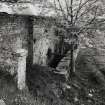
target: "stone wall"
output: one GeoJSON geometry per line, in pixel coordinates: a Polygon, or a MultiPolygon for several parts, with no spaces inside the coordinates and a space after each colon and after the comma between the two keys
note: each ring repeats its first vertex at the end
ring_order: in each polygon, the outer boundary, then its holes
{"type": "MultiPolygon", "coordinates": [[[[36,17],[35,18],[27,16],[11,15],[6,14],[2,13],[4,14],[0,14],[0,72],[4,72],[6,74],[5,72],[10,73],[8,74],[13,75],[14,78],[15,76],[15,81],[16,79],[18,89],[22,89],[25,88],[26,84],[26,57],[27,57],[27,64],[29,63],[28,61],[32,61],[30,60],[33,59],[33,55],[31,52],[33,52],[31,48],[29,47],[38,46],[38,49],[34,49],[34,56],[36,51],[39,54],[35,57],[38,57],[38,59],[34,59],[35,62],[40,60],[39,56],[41,56],[40,53],[39,48],[43,52],[41,60],[43,60],[43,53],[45,57],[46,53],[47,55],[47,48],[51,47],[51,49],[55,42],[54,41],[54,34],[52,28],[52,23],[53,23],[54,26],[54,22],[53,22],[51,22],[50,18],[48,19],[36,17]],[[44,39],[43,41],[40,39],[44,39]],[[40,42],[38,41],[39,39],[40,41],[40,42]],[[47,42],[48,40],[48,44],[47,42]],[[28,53],[27,52],[28,49],[28,53]],[[46,51],[44,51],[45,49],[46,51]],[[31,55],[29,54],[31,53],[31,55]],[[50,36],[52,37],[49,37],[50,36]],[[28,54],[28,57],[27,56],[28,54]],[[30,56],[32,57],[29,57],[30,56]]],[[[45,61],[44,62],[45,64],[45,61]]]]}
{"type": "Polygon", "coordinates": [[[59,39],[55,34],[54,30],[55,24],[56,21],[54,19],[50,18],[48,18],[38,17],[34,19],[34,26],[33,37],[34,41],[33,50],[33,63],[35,64],[46,65],[48,64],[48,60],[47,62],[48,59],[47,54],[49,48],[53,54],[54,53],[55,47],[58,42],[59,44],[59,39]]]}
{"type": "Polygon", "coordinates": [[[37,40],[45,36],[46,35],[45,33],[44,35],[45,31],[49,32],[49,30],[51,35],[52,34],[54,33],[50,31],[51,30],[49,29],[53,28],[51,27],[56,25],[56,20],[54,18],[48,17],[43,18],[45,17],[36,17],[34,18],[33,29],[34,29],[33,32],[33,38],[37,40]]]}
{"type": "Polygon", "coordinates": [[[0,16],[0,70],[4,70],[3,71],[5,70],[11,73],[12,74],[14,74],[17,68],[17,57],[15,55],[16,50],[21,49],[19,48],[23,48],[27,49],[27,38],[28,32],[26,23],[27,19],[24,17],[20,16],[16,16],[12,15],[3,14],[1,15],[0,16]]]}
{"type": "MultiPolygon", "coordinates": [[[[28,50],[28,46],[29,32],[29,17],[27,16],[10,15],[7,14],[2,13],[4,14],[0,14],[0,45],[0,69],[4,71],[5,70],[11,73],[12,74],[14,74],[17,68],[17,58],[15,54],[15,53],[17,50],[22,48],[28,50]]],[[[45,37],[49,36],[53,36],[54,34],[53,30],[51,30],[53,25],[54,27],[55,25],[55,20],[49,17],[43,18],[45,17],[34,17],[33,20],[33,24],[32,22],[33,28],[33,46],[37,46],[36,41],[37,39],[37,41],[45,37]]],[[[54,41],[54,40],[52,41],[51,40],[48,42],[52,42],[52,45],[54,41]]],[[[34,51],[34,53],[39,50],[35,49],[34,51]]],[[[53,39],[53,38],[54,37],[50,38],[53,39]]],[[[35,58],[34,61],[36,60],[35,58]]],[[[57,42],[57,39],[56,40],[57,42]]]]}

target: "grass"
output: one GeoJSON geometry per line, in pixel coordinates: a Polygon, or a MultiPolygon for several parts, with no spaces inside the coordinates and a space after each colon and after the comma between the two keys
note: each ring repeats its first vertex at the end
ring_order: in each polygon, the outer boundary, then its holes
{"type": "MultiPolygon", "coordinates": [[[[4,76],[3,73],[0,73],[0,99],[5,100],[3,101],[7,104],[5,105],[105,105],[105,89],[102,89],[101,84],[100,86],[92,84],[93,83],[88,81],[84,81],[82,82],[87,82],[86,85],[87,86],[81,86],[80,80],[78,78],[74,78],[74,80],[70,82],[71,89],[65,89],[61,95],[60,97],[52,96],[51,96],[53,91],[56,94],[60,92],[59,89],[56,88],[60,88],[55,86],[55,90],[53,87],[55,82],[59,79],[57,75],[55,76],[51,76],[54,74],[49,74],[49,76],[48,77],[45,71],[42,75],[39,70],[34,73],[38,73],[39,72],[36,77],[32,72],[31,76],[34,76],[30,79],[33,83],[37,83],[35,84],[31,84],[33,88],[37,90],[35,86],[38,84],[41,88],[42,90],[39,89],[38,92],[41,92],[45,94],[38,93],[40,94],[34,95],[34,91],[32,91],[32,92],[28,90],[28,87],[25,89],[21,91],[18,90],[16,86],[16,83],[11,75],[8,74],[4,76]],[[43,84],[41,77],[42,78],[45,80],[43,84]],[[55,80],[51,82],[52,79],[54,79],[55,80]],[[44,83],[47,83],[47,85],[44,85],[44,83]],[[41,81],[39,80],[37,79],[41,79],[41,81]],[[53,97],[53,101],[52,99],[51,97],[53,97]],[[41,76],[38,76],[39,74],[41,76]],[[74,84],[76,85],[71,85],[74,84]],[[50,93],[45,93],[48,92],[50,93]],[[51,88],[48,88],[49,87],[51,88]]],[[[81,75],[83,75],[82,73],[81,75]]]]}

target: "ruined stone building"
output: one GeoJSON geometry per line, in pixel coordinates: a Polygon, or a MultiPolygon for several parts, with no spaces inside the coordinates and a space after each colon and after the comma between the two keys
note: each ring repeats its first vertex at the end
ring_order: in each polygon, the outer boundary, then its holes
{"type": "MultiPolygon", "coordinates": [[[[45,33],[52,33],[53,36],[53,30],[52,32],[51,29],[55,24],[55,20],[53,16],[52,18],[52,14],[48,13],[48,12],[44,15],[41,14],[41,11],[38,10],[41,9],[37,7],[39,6],[33,6],[32,4],[28,3],[16,3],[0,2],[0,67],[1,71],[6,72],[6,71],[13,75],[14,74],[19,70],[22,69],[26,69],[26,58],[28,59],[27,62],[30,64],[32,64],[33,60],[35,63],[35,57],[32,56],[34,55],[33,50],[34,44],[36,44],[36,41],[41,39],[42,37],[47,36],[49,35],[45,33]],[[27,51],[26,55],[23,54],[25,49],[26,53],[27,51]],[[22,56],[26,56],[25,58],[21,58],[22,56]],[[19,58],[21,62],[19,65],[19,60],[19,58]],[[25,66],[23,67],[21,69],[21,66],[25,66]]],[[[22,79],[22,77],[19,77],[18,78],[22,79]]],[[[25,74],[23,77],[24,78],[25,78],[25,74]]],[[[23,73],[22,71],[21,73],[23,73]]],[[[21,81],[20,79],[19,81],[21,81]]]]}

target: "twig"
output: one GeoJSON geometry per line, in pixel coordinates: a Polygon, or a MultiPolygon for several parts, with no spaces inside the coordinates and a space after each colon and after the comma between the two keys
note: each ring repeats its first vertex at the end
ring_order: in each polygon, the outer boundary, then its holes
{"type": "MultiPolygon", "coordinates": [[[[85,11],[81,13],[77,19],[77,20],[75,20],[76,22],[78,19],[79,18],[87,13],[92,10],[93,6],[92,9],[90,6],[89,8],[85,10],[85,11]]],[[[96,0],[92,3],[91,4],[92,6],[95,2],[96,3],[97,0],[96,0]]],[[[79,11],[83,8],[81,7],[79,11]]],[[[85,5],[86,5],[86,4],[85,3],[85,5]]],[[[83,4],[83,6],[84,6],[84,5],[83,4]]]]}
{"type": "Polygon", "coordinates": [[[73,26],[73,0],[71,0],[71,6],[70,4],[71,14],[71,23],[73,26]]]}
{"type": "Polygon", "coordinates": [[[59,0],[57,0],[59,4],[59,6],[64,18],[66,18],[66,14],[65,13],[59,0]]]}
{"type": "Polygon", "coordinates": [[[69,9],[68,2],[67,4],[67,0],[65,0],[66,7],[67,11],[67,19],[69,15],[70,17],[71,15],[69,9]]]}
{"type": "Polygon", "coordinates": [[[79,6],[77,11],[76,14],[74,21],[74,25],[75,24],[78,17],[79,12],[80,12],[82,0],[80,0],[79,6]]]}
{"type": "MultiPolygon", "coordinates": [[[[88,20],[85,25],[82,27],[78,33],[78,34],[81,33],[82,30],[87,28],[85,27],[84,26],[88,26],[88,25],[92,24],[92,23],[96,18],[96,14],[97,12],[96,10],[94,16],[90,21],[88,20]]],[[[97,8],[95,9],[97,10],[97,8]]]]}

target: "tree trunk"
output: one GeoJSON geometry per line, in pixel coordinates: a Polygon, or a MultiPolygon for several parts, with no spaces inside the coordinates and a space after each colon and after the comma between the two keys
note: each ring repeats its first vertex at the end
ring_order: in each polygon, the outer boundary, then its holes
{"type": "Polygon", "coordinates": [[[72,42],[71,47],[71,52],[70,59],[69,70],[70,68],[69,73],[69,78],[73,78],[72,77],[75,71],[75,65],[74,52],[74,44],[72,42]]]}

